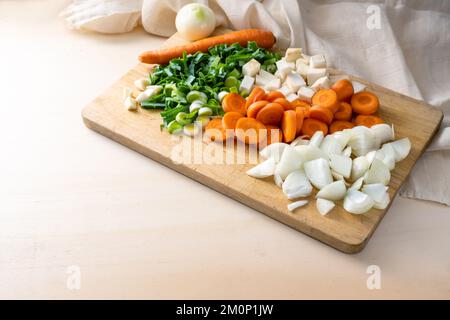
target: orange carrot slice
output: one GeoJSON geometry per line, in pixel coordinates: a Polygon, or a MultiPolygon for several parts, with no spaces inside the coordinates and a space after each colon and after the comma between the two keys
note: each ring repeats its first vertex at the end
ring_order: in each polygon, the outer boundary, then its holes
{"type": "Polygon", "coordinates": [[[265,125],[279,125],[280,122],[283,115],[284,109],[280,104],[276,103],[269,103],[263,107],[257,114],[256,119],[265,125]]]}
{"type": "Polygon", "coordinates": [[[335,91],[331,89],[321,89],[314,94],[312,98],[312,104],[314,105],[318,105],[322,107],[330,109],[330,110],[333,114],[338,110],[339,106],[339,101],[337,95],[335,91]]]}
{"type": "Polygon", "coordinates": [[[243,117],[238,120],[236,124],[236,136],[239,140],[248,144],[256,144],[261,143],[260,138],[261,136],[265,136],[266,131],[266,127],[259,121],[253,118],[247,118],[243,117]]]}
{"type": "Polygon", "coordinates": [[[358,115],[355,119],[355,121],[354,121],[356,125],[360,125],[365,126],[370,128],[371,127],[376,124],[381,124],[385,122],[379,117],[374,115],[358,115]]]}
{"type": "Polygon", "coordinates": [[[311,118],[319,120],[327,124],[328,126],[333,120],[333,114],[331,110],[329,108],[323,107],[319,105],[313,105],[310,110],[309,113],[309,118],[311,118]]]}
{"type": "Polygon", "coordinates": [[[335,132],[344,130],[345,129],[350,129],[354,127],[354,124],[348,121],[339,120],[335,120],[337,121],[332,122],[330,126],[329,127],[329,131],[331,134],[335,132]]]}
{"type": "Polygon", "coordinates": [[[296,107],[296,111],[297,125],[296,135],[298,136],[300,133],[301,129],[303,125],[303,123],[305,116],[305,108],[301,107],[296,107]]]}
{"type": "Polygon", "coordinates": [[[284,110],[295,110],[295,109],[291,103],[289,101],[284,98],[278,98],[272,101],[275,103],[277,103],[283,106],[284,110]]]}
{"type": "Polygon", "coordinates": [[[334,83],[331,88],[337,93],[338,100],[343,101],[349,101],[352,96],[354,92],[354,89],[352,84],[350,80],[345,79],[341,79],[334,83]]]}
{"type": "Polygon", "coordinates": [[[286,142],[290,142],[294,140],[296,136],[297,128],[297,116],[295,111],[291,110],[285,110],[283,114],[281,122],[281,126],[283,134],[284,140],[286,142]]]}
{"type": "Polygon", "coordinates": [[[352,117],[352,108],[350,104],[346,102],[340,102],[340,106],[338,110],[334,115],[335,120],[350,121],[352,117]]]}
{"type": "Polygon", "coordinates": [[[270,102],[272,102],[276,99],[278,98],[282,98],[284,99],[285,97],[283,93],[279,91],[272,91],[268,93],[267,94],[265,99],[270,102]]]}
{"type": "Polygon", "coordinates": [[[208,123],[205,128],[205,130],[204,137],[210,141],[221,142],[225,141],[226,139],[226,131],[222,124],[222,119],[220,118],[215,118],[208,122],[208,123]]]}
{"type": "Polygon", "coordinates": [[[236,93],[229,93],[223,98],[222,103],[222,107],[225,112],[238,112],[245,116],[246,113],[246,107],[245,109],[246,102],[244,98],[240,95],[236,93]]]}
{"type": "Polygon", "coordinates": [[[263,100],[259,101],[257,101],[251,104],[247,110],[247,117],[252,118],[256,118],[258,112],[265,106],[270,102],[263,100]]]}
{"type": "Polygon", "coordinates": [[[261,87],[255,86],[247,98],[245,106],[247,110],[248,109],[250,105],[257,101],[262,100],[262,99],[265,95],[265,91],[261,87]]]}
{"type": "Polygon", "coordinates": [[[310,118],[308,118],[304,120],[303,125],[301,130],[301,134],[307,136],[312,137],[315,132],[320,130],[321,131],[326,135],[328,134],[328,128],[327,124],[319,120],[310,118]]]}
{"type": "Polygon", "coordinates": [[[237,121],[244,116],[240,113],[231,111],[233,112],[229,112],[225,113],[222,119],[222,125],[224,128],[225,129],[230,129],[234,130],[236,126],[237,121]]]}
{"type": "Polygon", "coordinates": [[[377,96],[372,93],[367,91],[365,91],[354,94],[351,99],[351,105],[353,109],[353,111],[359,114],[365,115],[369,115],[373,114],[378,111],[379,105],[379,101],[377,97],[377,96]]]}

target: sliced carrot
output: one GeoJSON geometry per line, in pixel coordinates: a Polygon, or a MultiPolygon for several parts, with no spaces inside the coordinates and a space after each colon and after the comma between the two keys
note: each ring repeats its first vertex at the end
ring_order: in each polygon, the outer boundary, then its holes
{"type": "Polygon", "coordinates": [[[312,103],[313,105],[317,105],[330,109],[333,114],[338,110],[339,106],[339,101],[337,95],[335,91],[331,89],[321,89],[314,94],[312,98],[312,103]]]}
{"type": "Polygon", "coordinates": [[[354,124],[348,121],[338,120],[334,121],[333,121],[329,127],[329,130],[330,134],[335,133],[333,132],[341,131],[345,129],[350,129],[354,127],[354,124]]]}
{"type": "Polygon", "coordinates": [[[299,106],[300,107],[304,110],[304,118],[310,117],[309,116],[309,111],[311,107],[311,106],[308,102],[298,99],[296,100],[295,100],[291,103],[295,108],[296,110],[299,106]]]}
{"type": "Polygon", "coordinates": [[[238,112],[242,114],[242,115],[246,115],[246,107],[245,109],[246,102],[244,98],[240,95],[236,93],[229,93],[223,98],[222,103],[222,107],[225,112],[238,112]]]}
{"type": "Polygon", "coordinates": [[[226,129],[230,129],[234,130],[236,126],[237,121],[244,116],[240,113],[231,111],[233,112],[229,112],[225,113],[222,119],[222,126],[226,129]]]}
{"type": "Polygon", "coordinates": [[[263,100],[261,101],[257,101],[251,104],[247,110],[247,117],[252,118],[256,118],[258,112],[265,106],[270,102],[263,100]]]}
{"type": "Polygon", "coordinates": [[[328,133],[328,128],[327,124],[319,120],[310,118],[308,118],[304,120],[303,125],[301,130],[301,134],[307,136],[312,137],[315,132],[318,131],[322,131],[326,136],[328,133]]]}
{"type": "Polygon", "coordinates": [[[188,54],[193,54],[198,51],[207,52],[212,47],[219,44],[230,44],[238,43],[242,46],[246,47],[249,41],[255,41],[259,47],[262,47],[267,49],[272,47],[276,40],[272,32],[261,29],[245,29],[220,35],[206,38],[181,46],[177,46],[165,49],[144,52],[139,56],[139,60],[144,63],[153,64],[166,64],[173,58],[181,57],[184,51],[188,54]]]}
{"type": "Polygon", "coordinates": [[[370,128],[371,127],[376,124],[381,124],[385,122],[379,117],[374,115],[358,115],[355,119],[355,121],[354,121],[356,125],[360,125],[365,126],[370,128]]]}
{"type": "Polygon", "coordinates": [[[276,103],[269,103],[263,107],[257,114],[256,119],[261,122],[265,125],[279,125],[280,122],[283,115],[284,109],[280,104],[276,103]]]}
{"type": "Polygon", "coordinates": [[[266,100],[270,101],[271,102],[278,98],[285,98],[285,96],[282,92],[278,91],[272,91],[266,94],[266,100]]]}
{"type": "Polygon", "coordinates": [[[352,96],[354,92],[354,89],[352,84],[350,80],[345,79],[341,79],[334,83],[331,88],[337,93],[337,96],[340,101],[349,101],[352,96]]]}
{"type": "Polygon", "coordinates": [[[305,108],[301,107],[296,107],[296,111],[297,125],[296,135],[298,136],[300,133],[301,129],[303,125],[303,123],[305,116],[305,108]]]}
{"type": "Polygon", "coordinates": [[[271,125],[266,125],[267,133],[267,142],[266,144],[268,145],[272,143],[281,142],[283,141],[283,136],[282,131],[279,127],[271,125]]]}
{"type": "Polygon", "coordinates": [[[370,92],[366,91],[362,91],[353,95],[351,99],[351,105],[353,109],[353,111],[359,114],[365,115],[369,115],[373,114],[378,110],[379,106],[379,101],[377,97],[377,96],[370,92]]]}
{"type": "Polygon", "coordinates": [[[294,106],[286,99],[284,98],[278,98],[272,101],[275,103],[277,103],[283,106],[284,110],[295,110],[294,106]]]}
{"type": "Polygon", "coordinates": [[[205,130],[204,137],[210,141],[221,142],[225,141],[226,139],[226,131],[222,124],[222,119],[220,118],[215,118],[208,122],[208,123],[205,128],[205,130]]]}
{"type": "Polygon", "coordinates": [[[243,117],[238,120],[236,126],[236,136],[239,140],[248,144],[256,144],[261,143],[260,138],[261,136],[265,135],[266,131],[266,127],[259,121],[253,118],[247,118],[243,117]]]}
{"type": "Polygon", "coordinates": [[[295,111],[291,110],[288,110],[284,111],[283,116],[281,122],[281,126],[283,134],[284,140],[286,142],[290,142],[294,140],[296,136],[297,128],[297,116],[295,111]]]}
{"type": "Polygon", "coordinates": [[[346,102],[340,102],[340,106],[338,110],[334,115],[334,118],[337,120],[350,121],[352,117],[352,108],[350,104],[346,102]]]}
{"type": "Polygon", "coordinates": [[[250,93],[246,100],[245,106],[247,110],[248,109],[250,105],[257,101],[262,100],[262,98],[265,94],[265,91],[261,87],[255,86],[251,92],[250,93]]]}
{"type": "Polygon", "coordinates": [[[323,107],[319,105],[313,105],[310,110],[309,113],[309,118],[311,118],[319,120],[327,124],[328,126],[333,120],[333,114],[331,110],[329,108],[323,107]]]}

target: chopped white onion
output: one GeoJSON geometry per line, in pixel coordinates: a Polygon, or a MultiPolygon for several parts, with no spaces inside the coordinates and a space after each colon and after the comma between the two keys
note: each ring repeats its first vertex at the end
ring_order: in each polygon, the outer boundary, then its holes
{"type": "Polygon", "coordinates": [[[361,177],[368,171],[370,166],[368,161],[366,157],[362,156],[361,156],[354,159],[353,159],[352,163],[351,180],[354,181],[361,177]]]}
{"type": "Polygon", "coordinates": [[[259,154],[265,159],[273,158],[277,164],[281,160],[281,156],[285,148],[289,144],[281,143],[272,143],[261,150],[259,154]]]}
{"type": "Polygon", "coordinates": [[[375,158],[373,161],[371,166],[369,170],[368,170],[364,180],[368,184],[380,183],[386,185],[389,183],[391,177],[389,168],[381,161],[379,159],[375,158]]]}
{"type": "Polygon", "coordinates": [[[393,149],[394,147],[396,159],[395,157],[396,162],[397,162],[401,161],[407,157],[411,149],[411,143],[408,137],[402,139],[391,142],[393,149]]]}
{"type": "Polygon", "coordinates": [[[339,141],[332,135],[327,135],[323,140],[320,145],[320,150],[321,150],[326,154],[329,156],[331,154],[341,154],[341,153],[343,149],[345,147],[341,145],[340,141],[339,141]]]}
{"type": "Polygon", "coordinates": [[[308,200],[301,200],[299,201],[293,202],[291,203],[287,206],[288,210],[292,212],[293,211],[299,207],[306,205],[308,202],[308,200]]]}
{"type": "Polygon", "coordinates": [[[349,146],[347,147],[343,150],[342,155],[347,157],[351,157],[352,152],[352,148],[349,146]]]}
{"type": "Polygon", "coordinates": [[[324,199],[318,198],[316,201],[316,207],[319,213],[324,216],[330,212],[335,206],[334,202],[324,199]]]}
{"type": "Polygon", "coordinates": [[[377,151],[377,153],[375,157],[379,159],[388,166],[389,170],[393,170],[395,167],[395,151],[392,146],[392,144],[384,144],[381,149],[377,151]],[[383,157],[380,159],[381,155],[383,157]]]}
{"type": "Polygon", "coordinates": [[[303,170],[295,170],[289,174],[283,183],[282,188],[284,193],[287,195],[288,199],[291,199],[301,197],[305,197],[310,195],[312,191],[312,186],[303,170]]]}
{"type": "Polygon", "coordinates": [[[323,140],[324,136],[323,131],[319,130],[317,131],[315,131],[315,132],[311,138],[310,141],[309,145],[314,146],[318,148],[319,148],[321,143],[323,140]]]}
{"type": "Polygon", "coordinates": [[[303,136],[300,136],[295,139],[295,140],[290,143],[291,146],[294,147],[298,145],[307,145],[311,142],[309,140],[303,139],[303,136]]]}
{"type": "Polygon", "coordinates": [[[352,147],[352,153],[357,157],[366,155],[370,151],[378,149],[377,141],[374,134],[370,130],[369,128],[362,126],[358,126],[351,129],[352,131],[352,136],[347,144],[352,147]]]}
{"type": "Polygon", "coordinates": [[[350,191],[351,190],[357,191],[361,189],[362,186],[364,181],[364,177],[361,177],[359,178],[350,186],[348,190],[350,191]]]}
{"type": "Polygon", "coordinates": [[[320,189],[333,182],[333,178],[332,177],[331,172],[328,161],[322,158],[320,158],[304,163],[305,173],[310,181],[316,188],[320,189]]]}
{"type": "Polygon", "coordinates": [[[325,186],[317,193],[316,198],[322,198],[335,201],[343,199],[345,197],[347,189],[346,188],[345,183],[343,180],[339,180],[325,186]]]}
{"type": "Polygon", "coordinates": [[[352,168],[352,159],[349,157],[342,156],[342,155],[331,154],[329,155],[330,159],[330,165],[331,169],[340,174],[345,178],[350,178],[350,176],[352,168]]]}
{"type": "Polygon", "coordinates": [[[340,174],[332,170],[331,170],[333,178],[336,180],[345,180],[343,176],[340,174]]]}
{"type": "Polygon", "coordinates": [[[350,190],[344,199],[343,207],[347,211],[354,214],[362,214],[370,210],[374,206],[374,202],[371,197],[366,194],[359,191],[354,190],[350,190]]]}
{"type": "Polygon", "coordinates": [[[365,184],[362,188],[362,192],[367,194],[373,199],[375,203],[379,203],[382,202],[387,192],[387,187],[384,185],[380,183],[375,183],[377,184],[365,184]]]}
{"type": "Polygon", "coordinates": [[[248,175],[257,178],[265,178],[273,175],[275,171],[276,165],[275,161],[273,158],[269,158],[246,172],[247,174],[248,175]]]}
{"type": "Polygon", "coordinates": [[[289,145],[287,145],[284,149],[279,162],[276,167],[276,172],[280,175],[283,180],[292,172],[298,169],[302,168],[303,163],[303,159],[301,155],[294,148],[289,145]]]}
{"type": "Polygon", "coordinates": [[[299,145],[295,147],[295,150],[301,155],[304,162],[305,162],[321,158],[328,160],[329,158],[322,150],[315,146],[311,145],[299,145]]]}
{"type": "Polygon", "coordinates": [[[338,131],[333,134],[332,135],[340,145],[341,149],[341,150],[345,148],[353,135],[352,130],[348,130],[348,129],[346,130],[338,131]]]}
{"type": "Polygon", "coordinates": [[[374,134],[377,140],[378,144],[381,144],[394,140],[394,131],[393,126],[389,126],[388,124],[377,124],[373,126],[370,129],[374,134]]]}
{"type": "Polygon", "coordinates": [[[282,187],[283,181],[283,180],[279,174],[275,172],[274,175],[274,181],[275,185],[279,187],[280,188],[282,187]]]}

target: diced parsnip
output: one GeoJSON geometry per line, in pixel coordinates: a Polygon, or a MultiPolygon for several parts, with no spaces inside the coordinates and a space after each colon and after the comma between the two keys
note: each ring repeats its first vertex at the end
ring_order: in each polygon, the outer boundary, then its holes
{"type": "Polygon", "coordinates": [[[323,54],[319,54],[317,55],[311,56],[309,65],[310,65],[311,68],[325,68],[327,67],[325,58],[323,54]]]}
{"type": "Polygon", "coordinates": [[[298,99],[298,96],[294,93],[292,93],[286,96],[286,100],[289,100],[287,101],[292,102],[298,99]]]}
{"type": "Polygon", "coordinates": [[[352,84],[354,89],[354,93],[357,93],[365,90],[366,86],[363,84],[357,81],[352,81],[352,84]]]}
{"type": "Polygon", "coordinates": [[[278,70],[277,70],[274,75],[280,79],[282,83],[283,82],[284,82],[286,78],[286,74],[282,73],[278,70]]]}
{"type": "Polygon", "coordinates": [[[302,53],[302,52],[301,48],[288,48],[286,51],[285,56],[285,60],[288,62],[294,62],[301,57],[302,53]]]}
{"type": "Polygon", "coordinates": [[[288,96],[289,94],[293,93],[292,89],[291,88],[286,86],[282,86],[278,91],[281,91],[279,92],[283,93],[284,96],[288,96]]]}
{"type": "Polygon", "coordinates": [[[311,85],[320,78],[326,76],[327,76],[327,69],[323,68],[317,68],[319,69],[313,68],[309,68],[307,72],[307,79],[308,85],[311,85]]]}
{"type": "Polygon", "coordinates": [[[299,59],[296,62],[296,69],[297,73],[301,75],[304,79],[306,79],[309,68],[309,67],[303,60],[299,59]]]}
{"type": "Polygon", "coordinates": [[[241,82],[239,89],[241,92],[244,91],[248,93],[250,92],[255,82],[255,78],[252,77],[246,74],[241,82]]]}
{"type": "Polygon", "coordinates": [[[328,77],[324,76],[326,77],[322,77],[315,81],[313,85],[311,85],[311,88],[315,91],[317,91],[321,89],[329,89],[331,86],[331,82],[328,77]]]}
{"type": "Polygon", "coordinates": [[[295,92],[298,91],[302,86],[306,86],[306,83],[302,77],[298,74],[294,72],[292,72],[287,74],[286,79],[284,83],[284,85],[290,87],[294,93],[295,92]]]}
{"type": "Polygon", "coordinates": [[[257,61],[258,60],[252,59],[245,64],[243,65],[242,70],[243,75],[247,75],[251,77],[254,77],[259,73],[261,64],[257,61]]]}
{"type": "Polygon", "coordinates": [[[129,111],[136,111],[137,109],[137,104],[135,100],[130,96],[128,96],[124,101],[124,107],[129,111]]]}
{"type": "Polygon", "coordinates": [[[144,91],[149,84],[150,84],[148,79],[144,78],[142,78],[134,81],[134,84],[139,90],[144,91]]]}
{"type": "Polygon", "coordinates": [[[267,78],[262,76],[258,74],[257,73],[255,80],[255,85],[257,86],[264,87],[269,84],[272,80],[268,79],[267,78]]]}
{"type": "Polygon", "coordinates": [[[289,73],[293,71],[292,65],[291,65],[286,61],[282,59],[276,62],[277,70],[278,70],[280,75],[285,76],[289,73]]]}
{"type": "Polygon", "coordinates": [[[266,71],[263,69],[261,69],[258,74],[263,77],[270,81],[277,79],[278,77],[271,73],[266,71]]]}
{"type": "Polygon", "coordinates": [[[137,97],[136,100],[137,102],[141,102],[146,100],[148,99],[152,96],[159,93],[162,90],[162,86],[158,85],[154,85],[152,86],[148,86],[145,91],[141,92],[137,97]]]}
{"type": "Polygon", "coordinates": [[[265,84],[264,89],[267,91],[274,91],[279,89],[281,85],[281,81],[280,79],[276,79],[271,81],[266,85],[265,84]]]}
{"type": "Polygon", "coordinates": [[[308,101],[310,104],[313,95],[315,94],[315,91],[308,87],[301,87],[297,93],[300,99],[303,100],[308,101]]]}

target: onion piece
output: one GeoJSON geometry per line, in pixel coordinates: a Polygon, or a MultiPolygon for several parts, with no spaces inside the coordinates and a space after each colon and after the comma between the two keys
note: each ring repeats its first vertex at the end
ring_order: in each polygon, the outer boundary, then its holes
{"type": "Polygon", "coordinates": [[[310,181],[316,188],[320,189],[332,183],[333,181],[328,161],[322,158],[320,158],[304,163],[305,173],[310,181]]]}
{"type": "Polygon", "coordinates": [[[334,154],[329,154],[330,160],[330,165],[331,169],[340,174],[345,178],[350,178],[350,176],[352,168],[352,158],[334,154]]]}
{"type": "Polygon", "coordinates": [[[394,131],[393,127],[383,123],[384,124],[377,124],[371,127],[370,129],[376,137],[378,144],[381,144],[394,140],[394,131]]]}
{"type": "Polygon", "coordinates": [[[308,200],[301,200],[299,201],[293,202],[291,203],[287,206],[288,210],[292,212],[293,211],[299,207],[306,205],[308,202],[308,200]]]}
{"type": "Polygon", "coordinates": [[[295,170],[289,174],[283,183],[282,188],[283,192],[287,195],[288,199],[291,199],[301,197],[305,197],[310,195],[312,191],[312,186],[303,170],[295,170]]]}
{"type": "Polygon", "coordinates": [[[322,131],[320,130],[319,130],[315,132],[311,138],[310,141],[309,145],[314,146],[319,148],[322,141],[323,141],[324,135],[322,131]]]}
{"type": "Polygon", "coordinates": [[[283,180],[279,174],[275,172],[274,175],[274,182],[277,187],[281,188],[283,183],[283,180]]]}
{"type": "Polygon", "coordinates": [[[255,178],[265,178],[273,175],[275,171],[276,165],[275,161],[273,158],[269,158],[246,172],[246,174],[255,178]]]}
{"type": "Polygon", "coordinates": [[[322,198],[335,201],[343,199],[345,197],[347,189],[346,188],[345,182],[343,180],[339,180],[332,183],[324,187],[317,193],[316,198],[322,198]]]}
{"type": "Polygon", "coordinates": [[[325,199],[319,198],[316,201],[316,207],[319,213],[324,216],[330,212],[335,206],[334,202],[325,199]]]}
{"type": "Polygon", "coordinates": [[[303,138],[306,136],[300,136],[295,139],[295,140],[290,143],[290,145],[294,147],[298,145],[308,145],[310,142],[310,140],[307,140],[303,138]]]}
{"type": "Polygon", "coordinates": [[[411,143],[408,137],[401,139],[390,143],[395,151],[395,161],[397,162],[401,161],[407,157],[411,149],[411,143]]]}
{"type": "Polygon", "coordinates": [[[352,163],[351,180],[354,181],[361,177],[368,171],[370,166],[368,161],[366,157],[362,156],[361,156],[354,159],[353,159],[352,163]]]}
{"type": "Polygon", "coordinates": [[[382,209],[386,209],[390,202],[390,198],[389,193],[386,193],[384,197],[381,202],[374,202],[374,208],[384,210],[382,209]]]}
{"type": "Polygon", "coordinates": [[[369,165],[370,166],[375,158],[376,152],[376,150],[375,150],[373,151],[372,151],[366,154],[366,156],[365,156],[368,161],[369,165]]]}
{"type": "Polygon", "coordinates": [[[345,148],[353,135],[352,131],[350,130],[341,130],[343,131],[338,131],[331,135],[334,137],[341,147],[341,150],[345,148]]]}
{"type": "Polygon", "coordinates": [[[295,147],[295,149],[302,157],[304,162],[305,162],[321,158],[328,160],[329,158],[322,150],[315,146],[311,145],[300,145],[295,147]]]}
{"type": "Polygon", "coordinates": [[[368,184],[380,183],[386,185],[389,183],[391,177],[389,168],[381,161],[379,159],[375,158],[370,168],[367,172],[365,179],[365,182],[368,184]]]}
{"type": "Polygon", "coordinates": [[[329,156],[331,154],[341,154],[342,150],[343,150],[344,146],[341,145],[340,141],[339,141],[332,135],[327,135],[323,140],[320,145],[320,150],[322,151],[329,156]]]}
{"type": "Polygon", "coordinates": [[[352,152],[352,148],[349,146],[347,147],[343,150],[342,155],[347,157],[351,157],[352,152]]]}
{"type": "Polygon", "coordinates": [[[283,180],[292,172],[298,169],[302,168],[303,163],[303,159],[301,154],[297,152],[294,148],[289,145],[287,145],[284,149],[279,162],[276,167],[275,171],[280,175],[283,180]]]}
{"type": "Polygon", "coordinates": [[[366,194],[359,191],[354,190],[350,190],[344,199],[343,207],[347,211],[354,214],[362,214],[370,210],[374,206],[374,202],[371,197],[366,194]]]}
{"type": "Polygon", "coordinates": [[[335,180],[345,180],[343,176],[342,175],[338,173],[333,170],[331,170],[332,175],[335,180]]]}
{"type": "Polygon", "coordinates": [[[366,155],[370,151],[378,149],[378,144],[375,136],[369,128],[362,126],[358,126],[351,129],[352,131],[352,136],[347,144],[352,147],[352,153],[357,157],[366,155]]]}
{"type": "Polygon", "coordinates": [[[288,144],[282,143],[272,143],[261,150],[259,154],[262,158],[266,159],[270,158],[274,158],[275,162],[277,163],[280,161],[282,153],[288,144]]]}
{"type": "Polygon", "coordinates": [[[392,144],[384,144],[380,150],[377,151],[378,154],[378,151],[379,151],[383,153],[383,158],[381,159],[380,160],[388,166],[389,170],[393,170],[395,167],[395,162],[396,164],[395,157],[395,151],[392,146],[392,144]]]}
{"type": "Polygon", "coordinates": [[[357,191],[361,189],[362,186],[364,181],[364,177],[361,177],[359,178],[350,186],[348,190],[350,191],[351,190],[357,191]]]}
{"type": "Polygon", "coordinates": [[[387,192],[387,188],[385,185],[378,183],[374,184],[365,184],[362,188],[362,192],[367,194],[368,195],[373,199],[375,203],[379,203],[382,202],[387,192]]]}

